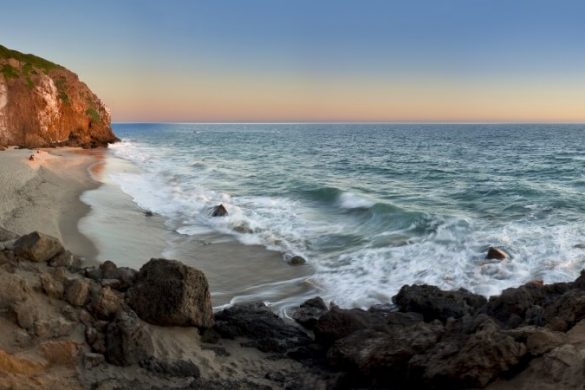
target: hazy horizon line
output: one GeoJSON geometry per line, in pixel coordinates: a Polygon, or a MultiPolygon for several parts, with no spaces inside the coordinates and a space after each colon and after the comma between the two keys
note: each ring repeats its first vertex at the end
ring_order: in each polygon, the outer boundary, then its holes
{"type": "Polygon", "coordinates": [[[449,124],[453,125],[460,124],[462,125],[477,124],[548,124],[552,125],[557,124],[566,124],[585,125],[585,121],[576,122],[572,121],[537,121],[533,122],[529,121],[467,121],[463,122],[451,121],[295,121],[263,122],[259,121],[255,122],[243,121],[112,121],[111,124],[431,124],[449,124]]]}

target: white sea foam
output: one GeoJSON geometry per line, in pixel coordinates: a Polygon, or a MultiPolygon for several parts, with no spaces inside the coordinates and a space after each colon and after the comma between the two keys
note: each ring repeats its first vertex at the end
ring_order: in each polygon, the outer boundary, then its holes
{"type": "Polygon", "coordinates": [[[340,207],[348,209],[361,208],[368,208],[374,205],[375,203],[363,196],[357,195],[351,192],[345,192],[340,195],[338,200],[340,207]]]}
{"type": "MultiPolygon", "coordinates": [[[[527,219],[493,222],[464,215],[435,215],[431,217],[429,233],[410,236],[408,232],[416,228],[414,220],[410,226],[399,231],[382,231],[369,238],[370,243],[350,248],[320,250],[319,244],[324,237],[337,234],[352,234],[351,228],[341,225],[332,225],[300,200],[282,196],[243,196],[209,189],[224,168],[203,162],[203,172],[193,173],[191,164],[177,165],[181,158],[173,155],[173,151],[129,142],[122,142],[111,147],[116,155],[134,162],[143,169],[141,173],[119,172],[113,179],[142,208],[156,212],[166,218],[168,225],[179,233],[189,235],[198,234],[207,229],[233,235],[246,244],[258,244],[287,253],[303,255],[316,270],[310,281],[320,288],[324,297],[343,306],[368,306],[375,303],[386,302],[405,284],[424,283],[437,285],[443,288],[465,288],[487,296],[497,294],[503,289],[535,279],[542,279],[548,283],[573,279],[585,265],[585,250],[574,248],[585,238],[585,224],[578,222],[561,223],[557,220],[542,219],[536,223],[527,219]],[[499,245],[511,254],[511,258],[502,262],[488,263],[483,259],[489,245],[499,245]],[[228,218],[210,218],[210,209],[221,202],[230,210],[228,218]],[[239,233],[237,227],[246,227],[250,232],[239,233]],[[377,247],[374,243],[379,240],[389,244],[377,247]],[[394,241],[384,239],[394,235],[400,238],[394,241]]],[[[338,206],[344,209],[371,208],[375,203],[367,197],[350,192],[343,192],[338,199],[338,206]]],[[[537,205],[526,205],[535,212],[539,212],[537,205]]]]}

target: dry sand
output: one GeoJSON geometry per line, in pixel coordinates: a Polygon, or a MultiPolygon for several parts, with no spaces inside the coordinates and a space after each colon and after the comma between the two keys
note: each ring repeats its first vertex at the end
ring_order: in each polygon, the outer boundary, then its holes
{"type": "Polygon", "coordinates": [[[90,261],[96,257],[97,251],[92,242],[78,231],[77,225],[80,218],[89,212],[89,207],[80,201],[80,195],[85,191],[99,186],[88,173],[88,169],[103,157],[103,151],[88,151],[77,148],[61,148],[36,150],[20,149],[10,149],[0,152],[0,225],[19,234],[25,234],[35,230],[51,235],[60,239],[68,249],[90,261]],[[32,154],[34,160],[28,160],[32,154]]]}

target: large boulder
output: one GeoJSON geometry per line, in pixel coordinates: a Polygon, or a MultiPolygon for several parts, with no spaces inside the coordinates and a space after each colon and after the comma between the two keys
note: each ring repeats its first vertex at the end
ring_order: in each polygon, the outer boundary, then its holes
{"type": "Polygon", "coordinates": [[[137,275],[133,287],[128,290],[128,301],[139,317],[152,324],[166,326],[194,326],[202,328],[210,328],[213,324],[213,314],[209,289],[207,280],[203,272],[174,260],[158,259],[152,259],[143,266],[137,275]]]}
{"type": "Polygon", "coordinates": [[[45,262],[60,254],[64,249],[58,239],[39,232],[34,232],[19,238],[14,245],[14,251],[17,256],[21,257],[34,262],[45,262]]]}
{"type": "Polygon", "coordinates": [[[444,291],[435,286],[427,285],[404,285],[393,299],[394,302],[402,312],[412,312],[421,313],[426,321],[430,321],[434,319],[438,319],[444,322],[449,318],[460,318],[467,314],[474,314],[488,302],[485,297],[472,293],[465,289],[461,289],[454,291],[444,291]]]}
{"type": "Polygon", "coordinates": [[[295,326],[286,322],[280,317],[273,313],[268,307],[261,303],[254,303],[252,304],[246,304],[236,305],[219,312],[215,315],[215,325],[214,329],[223,337],[232,339],[239,338],[245,338],[251,341],[247,344],[264,352],[284,352],[290,349],[308,344],[312,341],[309,338],[302,330],[295,326]]]}

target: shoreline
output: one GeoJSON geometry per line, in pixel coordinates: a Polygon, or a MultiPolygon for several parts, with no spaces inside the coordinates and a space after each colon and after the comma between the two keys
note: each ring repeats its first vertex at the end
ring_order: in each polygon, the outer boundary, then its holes
{"type": "Polygon", "coordinates": [[[79,199],[84,192],[98,188],[101,184],[90,176],[89,169],[103,158],[105,152],[101,149],[85,150],[80,148],[62,147],[63,148],[19,149],[8,149],[0,152],[0,165],[4,168],[0,172],[0,183],[2,190],[0,194],[0,225],[19,234],[37,230],[60,239],[74,253],[82,257],[89,265],[94,263],[99,251],[94,243],[78,229],[78,222],[91,211],[91,207],[79,199]],[[31,154],[34,159],[29,161],[31,154]]]}

